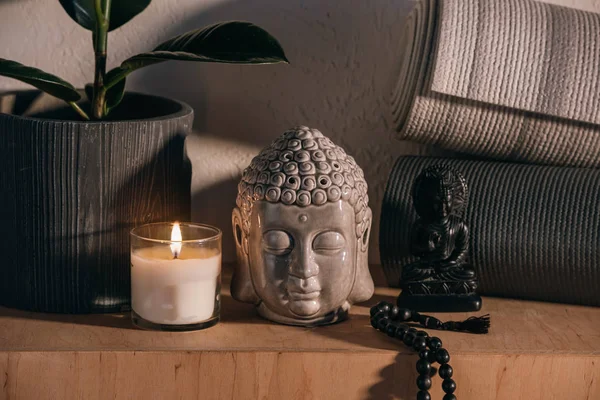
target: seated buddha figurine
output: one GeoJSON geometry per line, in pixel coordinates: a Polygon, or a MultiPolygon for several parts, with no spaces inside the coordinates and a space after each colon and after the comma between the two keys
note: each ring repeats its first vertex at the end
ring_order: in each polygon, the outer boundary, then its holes
{"type": "Polygon", "coordinates": [[[368,204],[367,187],[362,170],[352,157],[317,130],[301,126],[284,133],[256,156],[245,170],[238,186],[237,207],[233,210],[232,221],[238,262],[231,282],[231,294],[237,300],[255,304],[260,315],[267,319],[284,324],[310,326],[329,324],[345,319],[351,304],[367,300],[372,296],[374,288],[368,265],[368,246],[372,215],[368,204]]]}
{"type": "MultiPolygon", "coordinates": [[[[475,293],[477,286],[475,271],[466,264],[469,242],[469,230],[463,219],[463,214],[467,206],[468,190],[464,177],[459,173],[444,165],[434,165],[424,170],[417,178],[413,187],[413,204],[419,217],[415,222],[412,229],[410,247],[411,253],[420,259],[403,267],[401,278],[403,305],[414,309],[426,311],[445,311],[435,307],[435,302],[439,302],[440,306],[447,307],[461,303],[464,311],[480,309],[481,300],[475,293]],[[463,297],[452,297],[463,294],[463,297]]],[[[460,311],[455,307],[451,311],[460,311]]]]}

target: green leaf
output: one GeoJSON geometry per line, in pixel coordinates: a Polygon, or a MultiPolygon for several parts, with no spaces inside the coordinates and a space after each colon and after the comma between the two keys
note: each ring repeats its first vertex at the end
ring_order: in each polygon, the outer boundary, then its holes
{"type": "Polygon", "coordinates": [[[93,99],[93,84],[89,83],[87,84],[86,84],[84,88],[86,96],[89,102],[92,103],[93,99]]]}
{"type": "Polygon", "coordinates": [[[135,70],[150,65],[170,60],[209,62],[241,64],[289,63],[278,41],[266,31],[252,23],[236,21],[215,24],[177,36],[157,46],[153,51],[136,55],[124,61],[121,66],[109,72],[105,81],[107,85],[111,86],[135,70]]]}
{"type": "Polygon", "coordinates": [[[26,66],[17,62],[0,58],[0,76],[4,76],[16,79],[29,84],[49,94],[67,102],[74,102],[80,99],[81,96],[71,84],[54,75],[45,72],[36,68],[26,66]]]}
{"type": "Polygon", "coordinates": [[[126,79],[124,78],[117,82],[114,86],[108,89],[106,95],[105,110],[104,114],[105,116],[109,114],[111,110],[118,106],[122,100],[124,95],[125,89],[126,79]]]}
{"type": "MultiPolygon", "coordinates": [[[[140,13],[150,4],[151,0],[112,0],[110,7],[109,31],[116,29],[123,25],[140,13]]],[[[96,17],[94,5],[94,0],[59,0],[62,6],[70,17],[80,25],[86,29],[93,31],[96,23],[96,17]]]]}
{"type": "Polygon", "coordinates": [[[125,61],[122,66],[130,64],[176,60],[248,64],[262,64],[288,62],[283,50],[278,41],[265,30],[251,23],[236,21],[215,24],[177,36],[157,46],[152,52],[139,54],[125,61]]]}

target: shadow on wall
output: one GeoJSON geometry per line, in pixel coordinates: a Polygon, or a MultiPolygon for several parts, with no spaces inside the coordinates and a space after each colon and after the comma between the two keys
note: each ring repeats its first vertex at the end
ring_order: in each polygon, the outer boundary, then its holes
{"type": "Polygon", "coordinates": [[[235,248],[233,242],[233,233],[231,219],[231,214],[235,205],[237,191],[238,179],[227,179],[206,187],[199,191],[193,192],[191,201],[192,207],[196,206],[199,210],[192,210],[192,219],[197,220],[203,223],[218,227],[223,231],[223,262],[233,261],[235,257],[235,248]]]}
{"type": "MultiPolygon", "coordinates": [[[[287,129],[300,124],[319,129],[353,156],[363,168],[370,187],[369,194],[375,219],[373,230],[378,233],[379,209],[388,172],[398,153],[419,153],[420,146],[399,142],[391,138],[394,133],[389,102],[401,59],[399,42],[404,30],[404,20],[412,5],[408,0],[365,1],[361,0],[334,1],[312,0],[247,0],[218,3],[198,15],[192,15],[182,24],[174,25],[168,35],[174,35],[219,21],[236,19],[250,21],[264,28],[278,38],[292,64],[249,66],[189,63],[167,63],[141,70],[130,77],[130,89],[174,97],[191,104],[195,111],[195,130],[200,137],[208,134],[230,143],[231,153],[218,155],[227,158],[226,163],[216,159],[213,149],[206,147],[197,149],[190,159],[204,159],[203,165],[218,169],[208,159],[215,159],[221,175],[227,175],[217,182],[210,178],[211,171],[198,171],[194,162],[192,216],[202,222],[215,223],[224,230],[224,260],[230,260],[234,255],[230,219],[231,211],[235,203],[236,187],[242,171],[257,151],[287,129]],[[238,145],[247,148],[245,153],[234,150],[238,145]]],[[[377,240],[375,236],[371,246],[371,259],[378,259],[377,240]]]]}
{"type": "MultiPolygon", "coordinates": [[[[237,65],[186,63],[165,63],[141,70],[130,77],[132,85],[143,83],[143,90],[175,97],[190,104],[196,112],[195,128],[242,142],[265,143],[284,130],[299,123],[310,124],[326,132],[342,135],[347,127],[353,131],[362,128],[388,128],[393,131],[388,125],[390,114],[388,99],[396,77],[392,72],[399,68],[399,38],[403,35],[405,18],[412,5],[406,0],[367,1],[361,0],[348,0],[343,2],[314,0],[246,0],[218,3],[208,10],[172,28],[166,36],[175,35],[219,21],[238,19],[250,21],[264,28],[280,40],[291,63],[286,65],[241,66],[237,65]],[[282,123],[277,132],[265,131],[264,127],[273,125],[273,120],[282,123]],[[371,109],[377,112],[367,114],[371,109]]],[[[349,141],[361,143],[364,137],[357,137],[349,141]]]]}

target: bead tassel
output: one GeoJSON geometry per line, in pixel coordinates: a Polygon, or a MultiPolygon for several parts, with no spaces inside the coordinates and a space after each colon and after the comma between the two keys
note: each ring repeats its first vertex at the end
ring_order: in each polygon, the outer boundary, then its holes
{"type": "Polygon", "coordinates": [[[421,314],[417,312],[406,309],[399,309],[397,313],[398,317],[404,321],[409,321],[418,323],[426,328],[451,331],[464,331],[479,334],[484,334],[488,333],[490,325],[490,318],[489,314],[478,317],[470,317],[466,320],[462,321],[453,321],[443,322],[436,318],[428,315],[421,314]]]}
{"type": "Polygon", "coordinates": [[[490,318],[489,314],[478,317],[471,317],[466,320],[459,323],[459,328],[458,330],[462,331],[466,331],[479,334],[484,334],[488,333],[490,325],[490,318]]]}
{"type": "Polygon", "coordinates": [[[461,322],[452,321],[442,322],[436,318],[406,309],[401,309],[386,302],[381,302],[370,309],[371,324],[374,328],[402,341],[420,354],[416,366],[418,374],[416,383],[419,390],[417,394],[417,400],[432,400],[429,391],[432,383],[430,379],[438,373],[443,380],[442,388],[446,394],[442,400],[457,400],[456,396],[452,393],[456,390],[456,382],[452,379],[453,369],[449,364],[450,356],[447,350],[442,347],[442,341],[436,337],[431,337],[424,331],[419,331],[402,322],[415,322],[427,328],[434,329],[456,331],[466,331],[474,333],[487,333],[490,326],[489,314],[479,317],[471,317],[461,322]],[[438,371],[432,364],[436,362],[441,365],[438,371]]]}

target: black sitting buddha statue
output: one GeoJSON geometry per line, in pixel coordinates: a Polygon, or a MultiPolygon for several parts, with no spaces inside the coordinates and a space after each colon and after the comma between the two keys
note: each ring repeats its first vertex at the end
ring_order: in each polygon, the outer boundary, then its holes
{"type": "Polygon", "coordinates": [[[402,292],[398,299],[398,306],[421,311],[475,311],[481,309],[481,298],[475,293],[477,282],[474,270],[466,264],[469,246],[469,231],[463,217],[468,197],[468,189],[464,176],[445,165],[435,165],[425,169],[416,179],[412,193],[414,207],[419,217],[412,227],[410,250],[419,260],[403,267],[400,284],[402,292]]]}

